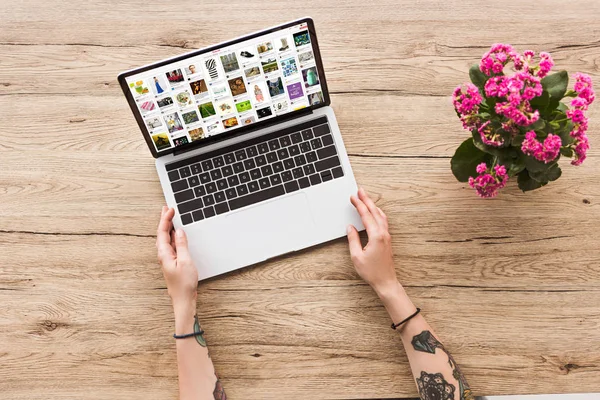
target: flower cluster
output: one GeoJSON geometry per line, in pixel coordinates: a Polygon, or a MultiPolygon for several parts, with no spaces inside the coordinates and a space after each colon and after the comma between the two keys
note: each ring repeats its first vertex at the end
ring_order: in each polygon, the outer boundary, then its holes
{"type": "Polygon", "coordinates": [[[519,126],[526,126],[536,122],[539,118],[539,111],[531,109],[530,100],[541,95],[543,91],[540,78],[532,75],[528,72],[519,72],[514,75],[509,77],[505,76],[494,77],[488,80],[484,88],[487,97],[494,97],[505,98],[507,101],[498,102],[495,107],[496,113],[505,117],[519,126]]]}
{"type": "Polygon", "coordinates": [[[501,165],[497,165],[492,169],[488,169],[486,163],[481,163],[476,168],[477,173],[479,174],[476,178],[470,177],[468,182],[471,187],[475,189],[478,195],[483,198],[491,198],[496,196],[499,189],[503,188],[506,184],[508,180],[508,175],[505,166],[501,165]]]}
{"type": "Polygon", "coordinates": [[[463,91],[462,86],[458,86],[453,93],[453,104],[456,110],[459,115],[465,129],[472,129],[478,124],[479,119],[476,115],[479,110],[479,106],[483,99],[477,87],[472,84],[466,84],[466,91],[463,91]]]}
{"type": "Polygon", "coordinates": [[[522,63],[521,58],[514,50],[512,46],[498,43],[493,45],[489,51],[484,54],[480,62],[480,70],[487,75],[498,74],[502,73],[505,65],[512,60],[513,62],[522,63]]]}
{"type": "Polygon", "coordinates": [[[573,129],[569,135],[575,139],[569,147],[573,150],[575,159],[570,163],[578,166],[586,159],[587,153],[590,147],[587,135],[588,123],[589,120],[584,113],[595,99],[595,95],[592,84],[591,78],[585,74],[577,73],[575,76],[576,82],[574,86],[574,91],[578,94],[571,102],[572,109],[566,111],[567,118],[571,120],[573,124],[573,129]]]}
{"type": "Polygon", "coordinates": [[[558,135],[548,134],[543,143],[539,142],[536,137],[536,133],[533,131],[528,131],[525,136],[525,139],[522,144],[521,149],[525,155],[533,156],[536,159],[545,163],[548,163],[556,159],[560,152],[562,142],[560,137],[558,135]]]}

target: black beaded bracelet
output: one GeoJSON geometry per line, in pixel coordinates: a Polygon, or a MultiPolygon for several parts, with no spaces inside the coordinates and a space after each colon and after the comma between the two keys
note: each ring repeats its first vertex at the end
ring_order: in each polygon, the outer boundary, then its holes
{"type": "Polygon", "coordinates": [[[201,331],[181,335],[173,334],[173,338],[178,339],[183,339],[204,334],[204,332],[203,330],[199,330],[201,331]]]}
{"type": "Polygon", "coordinates": [[[421,309],[419,308],[417,308],[415,312],[411,315],[400,322],[396,324],[392,323],[391,326],[391,328],[395,330],[402,325],[410,320],[418,314],[420,313],[421,309]]]}

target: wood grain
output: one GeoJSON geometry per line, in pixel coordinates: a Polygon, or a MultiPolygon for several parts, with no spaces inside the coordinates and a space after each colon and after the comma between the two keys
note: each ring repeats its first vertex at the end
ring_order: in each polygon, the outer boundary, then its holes
{"type": "MultiPolygon", "coordinates": [[[[560,69],[588,72],[597,82],[600,77],[600,2],[550,0],[525,3],[514,0],[494,4],[478,0],[439,2],[380,1],[371,3],[306,1],[301,5],[277,0],[268,3],[247,1],[151,3],[132,0],[63,2],[35,0],[0,4],[0,205],[0,391],[2,399],[164,399],[178,396],[172,310],[155,256],[154,233],[163,198],[151,157],[115,80],[120,71],[305,15],[308,9],[316,23],[333,103],[356,176],[389,215],[398,273],[407,290],[458,360],[477,395],[597,391],[600,386],[600,250],[598,246],[600,207],[600,155],[594,143],[600,128],[600,109],[590,109],[592,151],[582,167],[565,166],[561,179],[534,193],[522,194],[512,182],[497,199],[482,201],[450,174],[449,159],[457,145],[466,137],[450,105],[449,93],[467,78],[467,70],[493,42],[509,42],[521,49],[550,50],[560,69]]],[[[214,362],[231,399],[307,398],[311,399],[388,398],[417,396],[406,357],[381,304],[353,270],[342,239],[200,283],[198,305],[214,362]]]]}

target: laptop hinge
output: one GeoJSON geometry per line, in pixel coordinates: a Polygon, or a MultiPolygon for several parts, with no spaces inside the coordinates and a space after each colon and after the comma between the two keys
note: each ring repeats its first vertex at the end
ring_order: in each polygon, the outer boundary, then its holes
{"type": "MultiPolygon", "coordinates": [[[[293,113],[293,115],[286,116],[281,119],[277,120],[277,122],[269,125],[252,128],[239,133],[242,135],[262,129],[269,128],[276,125],[287,122],[294,119],[307,115],[313,114],[313,110],[309,108],[305,110],[299,110],[293,113]]],[[[196,150],[200,147],[202,147],[199,142],[199,146],[191,146],[183,148],[179,150],[174,150],[172,155],[176,156],[192,151],[196,150]]],[[[238,135],[232,135],[226,139],[232,138],[238,135]]]]}

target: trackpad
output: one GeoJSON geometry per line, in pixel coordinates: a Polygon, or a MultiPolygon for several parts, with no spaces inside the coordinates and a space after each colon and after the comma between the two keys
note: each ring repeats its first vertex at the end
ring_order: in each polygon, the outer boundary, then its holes
{"type": "Polygon", "coordinates": [[[265,203],[243,209],[227,215],[225,222],[230,233],[230,238],[237,251],[243,252],[251,262],[258,262],[271,257],[305,247],[316,228],[306,195],[302,193],[296,194],[265,203]]]}

